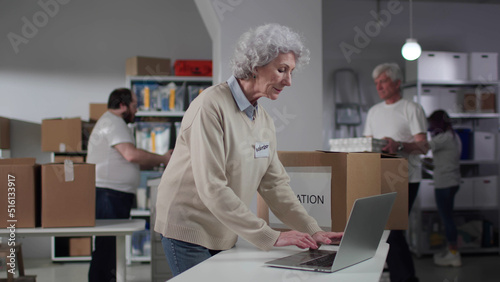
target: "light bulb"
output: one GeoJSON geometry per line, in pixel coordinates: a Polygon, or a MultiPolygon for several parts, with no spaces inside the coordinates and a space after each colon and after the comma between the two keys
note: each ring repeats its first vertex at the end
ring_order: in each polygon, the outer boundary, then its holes
{"type": "Polygon", "coordinates": [[[416,39],[410,38],[409,38],[403,46],[401,50],[402,55],[406,60],[411,61],[418,59],[421,54],[422,51],[420,45],[418,44],[416,39]]]}

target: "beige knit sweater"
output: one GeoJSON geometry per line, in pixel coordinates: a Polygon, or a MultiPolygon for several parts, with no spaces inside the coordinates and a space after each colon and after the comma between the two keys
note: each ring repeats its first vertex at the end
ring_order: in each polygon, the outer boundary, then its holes
{"type": "Polygon", "coordinates": [[[256,191],[262,195],[275,215],[284,223],[293,229],[311,234],[321,230],[316,221],[309,216],[297,199],[289,185],[289,178],[277,156],[275,128],[272,119],[261,106],[253,122],[238,107],[226,82],[207,89],[196,99],[192,103],[184,116],[172,157],[162,177],[157,196],[155,230],[166,237],[196,244],[215,250],[227,250],[234,246],[238,235],[265,251],[271,249],[279,236],[279,232],[272,229],[261,219],[251,212],[248,207],[256,191]],[[269,142],[269,156],[264,158],[255,158],[255,142],[269,142]]]}

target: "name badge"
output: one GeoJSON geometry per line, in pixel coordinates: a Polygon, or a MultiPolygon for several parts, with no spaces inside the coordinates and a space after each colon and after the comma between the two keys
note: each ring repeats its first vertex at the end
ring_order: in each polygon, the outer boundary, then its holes
{"type": "Polygon", "coordinates": [[[255,145],[255,158],[265,158],[269,157],[269,142],[256,142],[255,145]]]}

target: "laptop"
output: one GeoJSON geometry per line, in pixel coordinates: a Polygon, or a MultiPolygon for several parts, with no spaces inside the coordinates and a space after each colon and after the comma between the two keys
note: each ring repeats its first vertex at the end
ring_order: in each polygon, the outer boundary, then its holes
{"type": "Polygon", "coordinates": [[[264,265],[274,267],[331,273],[345,268],[371,258],[375,255],[377,249],[396,197],[396,192],[384,194],[357,199],[354,204],[346,227],[338,249],[338,251],[320,250],[319,249],[313,250],[303,251],[296,254],[266,262],[264,265]]]}

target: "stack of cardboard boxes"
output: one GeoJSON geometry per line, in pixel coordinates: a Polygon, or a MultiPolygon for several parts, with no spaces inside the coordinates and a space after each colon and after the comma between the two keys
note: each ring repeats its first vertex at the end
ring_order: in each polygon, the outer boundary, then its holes
{"type": "Polygon", "coordinates": [[[9,220],[15,220],[16,227],[23,228],[46,227],[62,227],[95,226],[95,164],[66,162],[62,163],[51,163],[40,165],[36,163],[34,158],[0,159],[0,177],[5,180],[0,185],[0,192],[4,201],[0,201],[0,227],[5,227],[9,220]]]}
{"type": "MultiPolygon", "coordinates": [[[[42,121],[42,150],[60,154],[54,157],[54,163],[37,164],[35,158],[26,158],[0,159],[0,177],[5,180],[0,183],[0,225],[1,229],[11,223],[15,223],[16,228],[28,228],[41,227],[45,228],[60,227],[78,227],[95,226],[95,165],[86,163],[83,156],[94,122],[82,122],[80,118],[73,118],[69,119],[47,119],[42,121]],[[78,155],[71,155],[78,152],[82,154],[78,155]]],[[[77,255],[90,255],[91,245],[90,238],[70,238],[70,254],[77,255]]],[[[96,106],[102,108],[101,103],[96,106]]]]}

